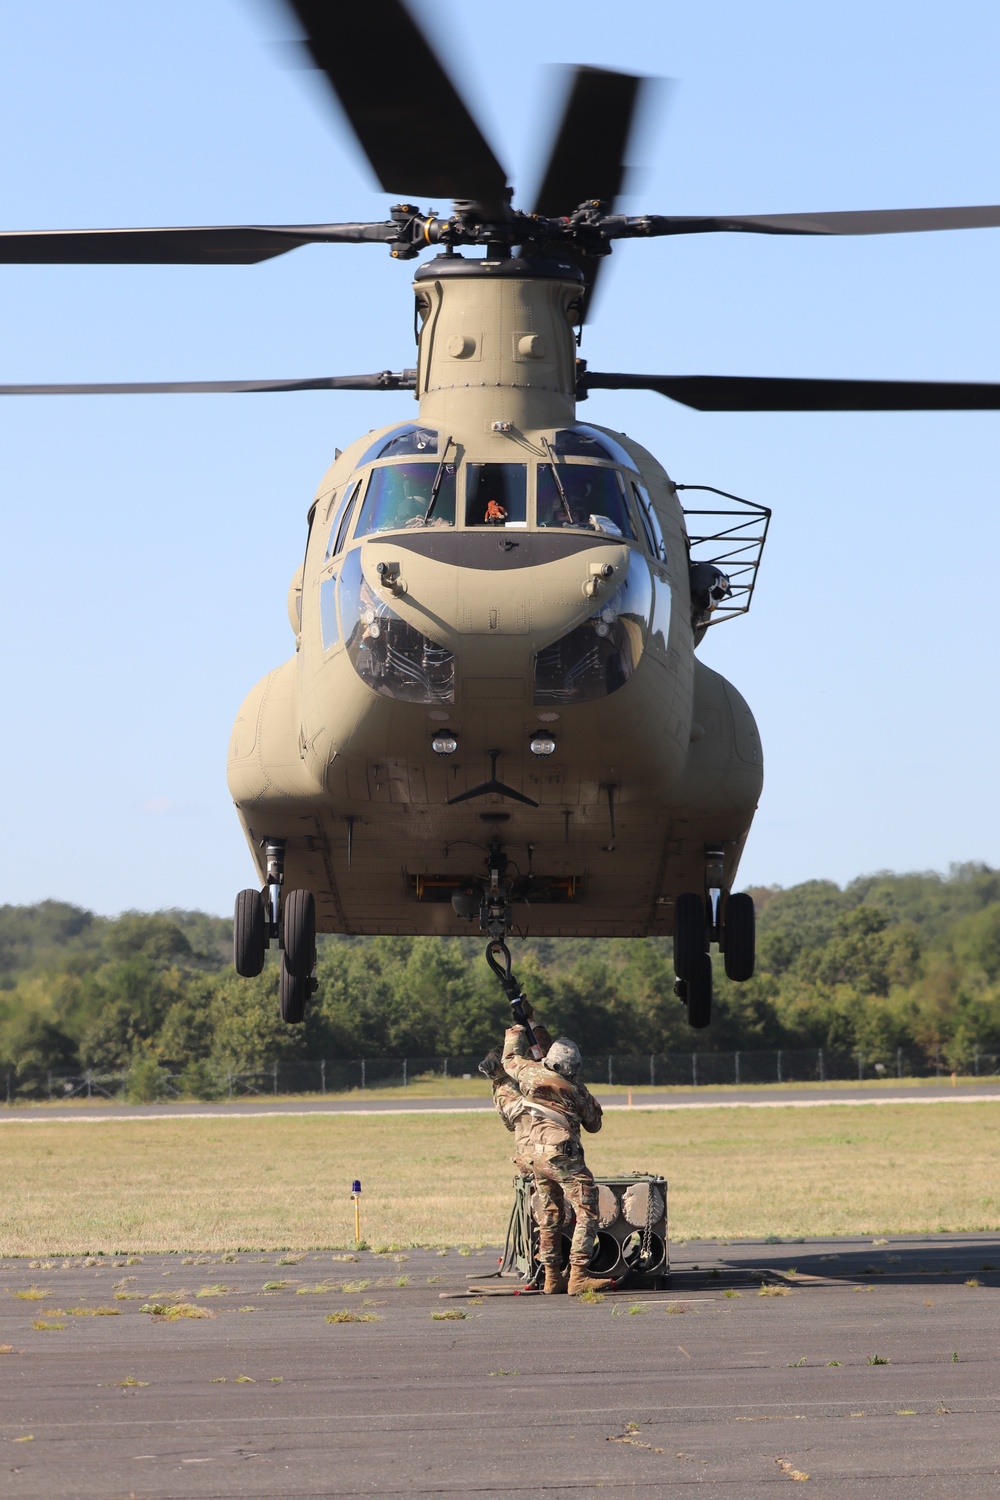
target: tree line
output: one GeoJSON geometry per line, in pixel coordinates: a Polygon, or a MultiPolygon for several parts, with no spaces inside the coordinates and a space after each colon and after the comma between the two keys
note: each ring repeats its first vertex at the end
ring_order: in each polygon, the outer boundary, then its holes
{"type": "MultiPolygon", "coordinates": [[[[0,1070],[20,1083],[53,1072],[112,1072],[143,1066],[187,1073],[193,1091],[206,1092],[220,1071],[251,1072],[294,1059],[459,1056],[483,1052],[498,1039],[506,1022],[506,1003],[483,958],[481,939],[323,937],[319,940],[318,991],[304,1027],[286,1027],[278,1017],[276,956],[257,980],[240,980],[230,967],[231,922],[196,912],[126,913],[113,920],[55,900],[31,906],[0,906],[0,1070]]],[[[885,873],[858,878],[842,889],[828,880],[752,891],[758,915],[758,967],[752,982],[729,984],[717,957],[714,1022],[707,1032],[692,1033],[674,993],[670,941],[665,939],[598,940],[536,939],[515,946],[515,970],[551,1030],[574,1037],[590,1053],[656,1053],[821,1047],[891,1057],[899,1046],[940,1057],[949,1069],[966,1070],[975,1052],[1000,1052],[1000,872],[978,863],[954,866],[947,875],[885,873]]]]}

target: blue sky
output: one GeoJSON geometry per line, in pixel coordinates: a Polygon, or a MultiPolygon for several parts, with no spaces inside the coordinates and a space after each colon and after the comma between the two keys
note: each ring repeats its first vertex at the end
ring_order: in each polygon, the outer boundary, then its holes
{"type": "MultiPolygon", "coordinates": [[[[5,791],[0,902],[58,896],[104,911],[177,905],[223,912],[253,873],[225,788],[225,752],[231,721],[246,689],[291,651],[285,592],[301,556],[305,510],[336,445],[411,410],[407,396],[310,395],[12,400],[0,402],[0,591],[5,648],[0,773],[5,791]]],[[[698,415],[650,394],[598,393],[584,408],[587,419],[622,428],[654,450],[677,481],[712,484],[773,506],[772,530],[751,615],[710,632],[701,653],[749,698],[765,738],[766,786],[741,878],[764,884],[1000,858],[995,585],[1000,414],[698,415]]],[[[1000,11],[991,4],[725,2],[707,5],[508,0],[499,13],[449,0],[428,0],[419,8],[527,202],[559,97],[558,62],[598,63],[674,78],[667,105],[648,129],[631,211],[749,213],[1000,202],[1000,104],[995,87],[1000,11]]],[[[0,199],[5,229],[383,218],[387,203],[316,79],[287,65],[282,14],[264,0],[174,0],[169,7],[42,0],[5,10],[0,25],[0,199]]],[[[627,245],[615,251],[583,349],[593,368],[646,371],[1000,380],[999,230],[828,241],[718,235],[627,245]]],[[[410,277],[378,247],[311,247],[256,267],[0,267],[0,381],[270,377],[397,368],[412,362],[410,277]]]]}

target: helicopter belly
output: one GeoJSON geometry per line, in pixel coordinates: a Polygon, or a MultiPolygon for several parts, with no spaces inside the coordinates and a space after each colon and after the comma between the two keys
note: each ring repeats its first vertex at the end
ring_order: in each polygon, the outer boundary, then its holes
{"type": "Polygon", "coordinates": [[[301,698],[295,659],[259,683],[241,708],[230,753],[230,786],[262,879],[265,839],[286,840],[286,886],[314,891],[320,931],[467,934],[470,927],[454,912],[451,897],[478,878],[489,840],[499,838],[526,884],[516,920],[536,935],[637,936],[670,930],[672,895],[702,885],[705,845],[722,842],[727,846],[727,871],[734,871],[760,787],[759,740],[743,699],[717,674],[696,665],[692,731],[691,680],[667,653],[650,652],[628,684],[604,700],[538,711],[526,692],[526,666],[510,645],[476,636],[468,657],[477,670],[459,676],[455,704],[446,708],[401,702],[371,690],[342,651],[332,654],[301,698]],[[543,759],[531,753],[530,741],[541,730],[554,730],[556,752],[543,759]],[[444,725],[460,747],[450,757],[433,753],[430,740],[444,725]],[[485,789],[493,749],[498,790],[485,789]]]}

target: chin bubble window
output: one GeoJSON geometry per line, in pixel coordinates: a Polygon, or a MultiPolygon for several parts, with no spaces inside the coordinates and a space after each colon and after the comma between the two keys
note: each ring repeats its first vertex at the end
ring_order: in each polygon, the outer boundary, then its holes
{"type": "Polygon", "coordinates": [[[620,475],[613,469],[582,464],[539,464],[537,472],[537,523],[540,528],[565,527],[583,528],[631,540],[635,539],[620,475]]]}
{"type": "Polygon", "coordinates": [[[375,693],[409,703],[448,704],[455,702],[455,659],[452,653],[417,630],[393,611],[364,575],[359,548],[349,552],[340,569],[339,598],[341,628],[348,656],[359,676],[375,693]]]}
{"type": "Polygon", "coordinates": [[[471,463],[466,466],[466,526],[526,527],[527,503],[527,466],[523,464],[491,463],[471,463]]]}
{"type": "Polygon", "coordinates": [[[359,537],[392,530],[421,528],[425,526],[453,526],[455,518],[455,468],[453,464],[403,462],[372,469],[355,535],[359,537]]]}
{"type": "Polygon", "coordinates": [[[534,703],[540,705],[589,702],[612,693],[624,685],[635,671],[648,640],[652,593],[649,568],[643,557],[633,554],[626,579],[615,593],[599,601],[590,617],[535,656],[534,668],[534,703]]]}

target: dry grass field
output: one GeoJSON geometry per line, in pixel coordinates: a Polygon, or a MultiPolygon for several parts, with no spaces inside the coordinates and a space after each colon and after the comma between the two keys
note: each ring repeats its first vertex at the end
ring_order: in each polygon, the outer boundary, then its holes
{"type": "MultiPolygon", "coordinates": [[[[492,1114],[354,1117],[347,1115],[10,1123],[0,1126],[3,1190],[0,1199],[0,1254],[26,1256],[123,1252],[348,1247],[353,1243],[352,1178],[363,1180],[362,1233],[370,1246],[497,1244],[503,1238],[510,1206],[510,1138],[492,1114]]],[[[588,1158],[595,1173],[651,1169],[669,1177],[672,1239],[915,1233],[1000,1229],[1000,1102],[710,1111],[664,1113],[637,1109],[608,1116],[603,1133],[588,1142],[588,1158]]]]}

